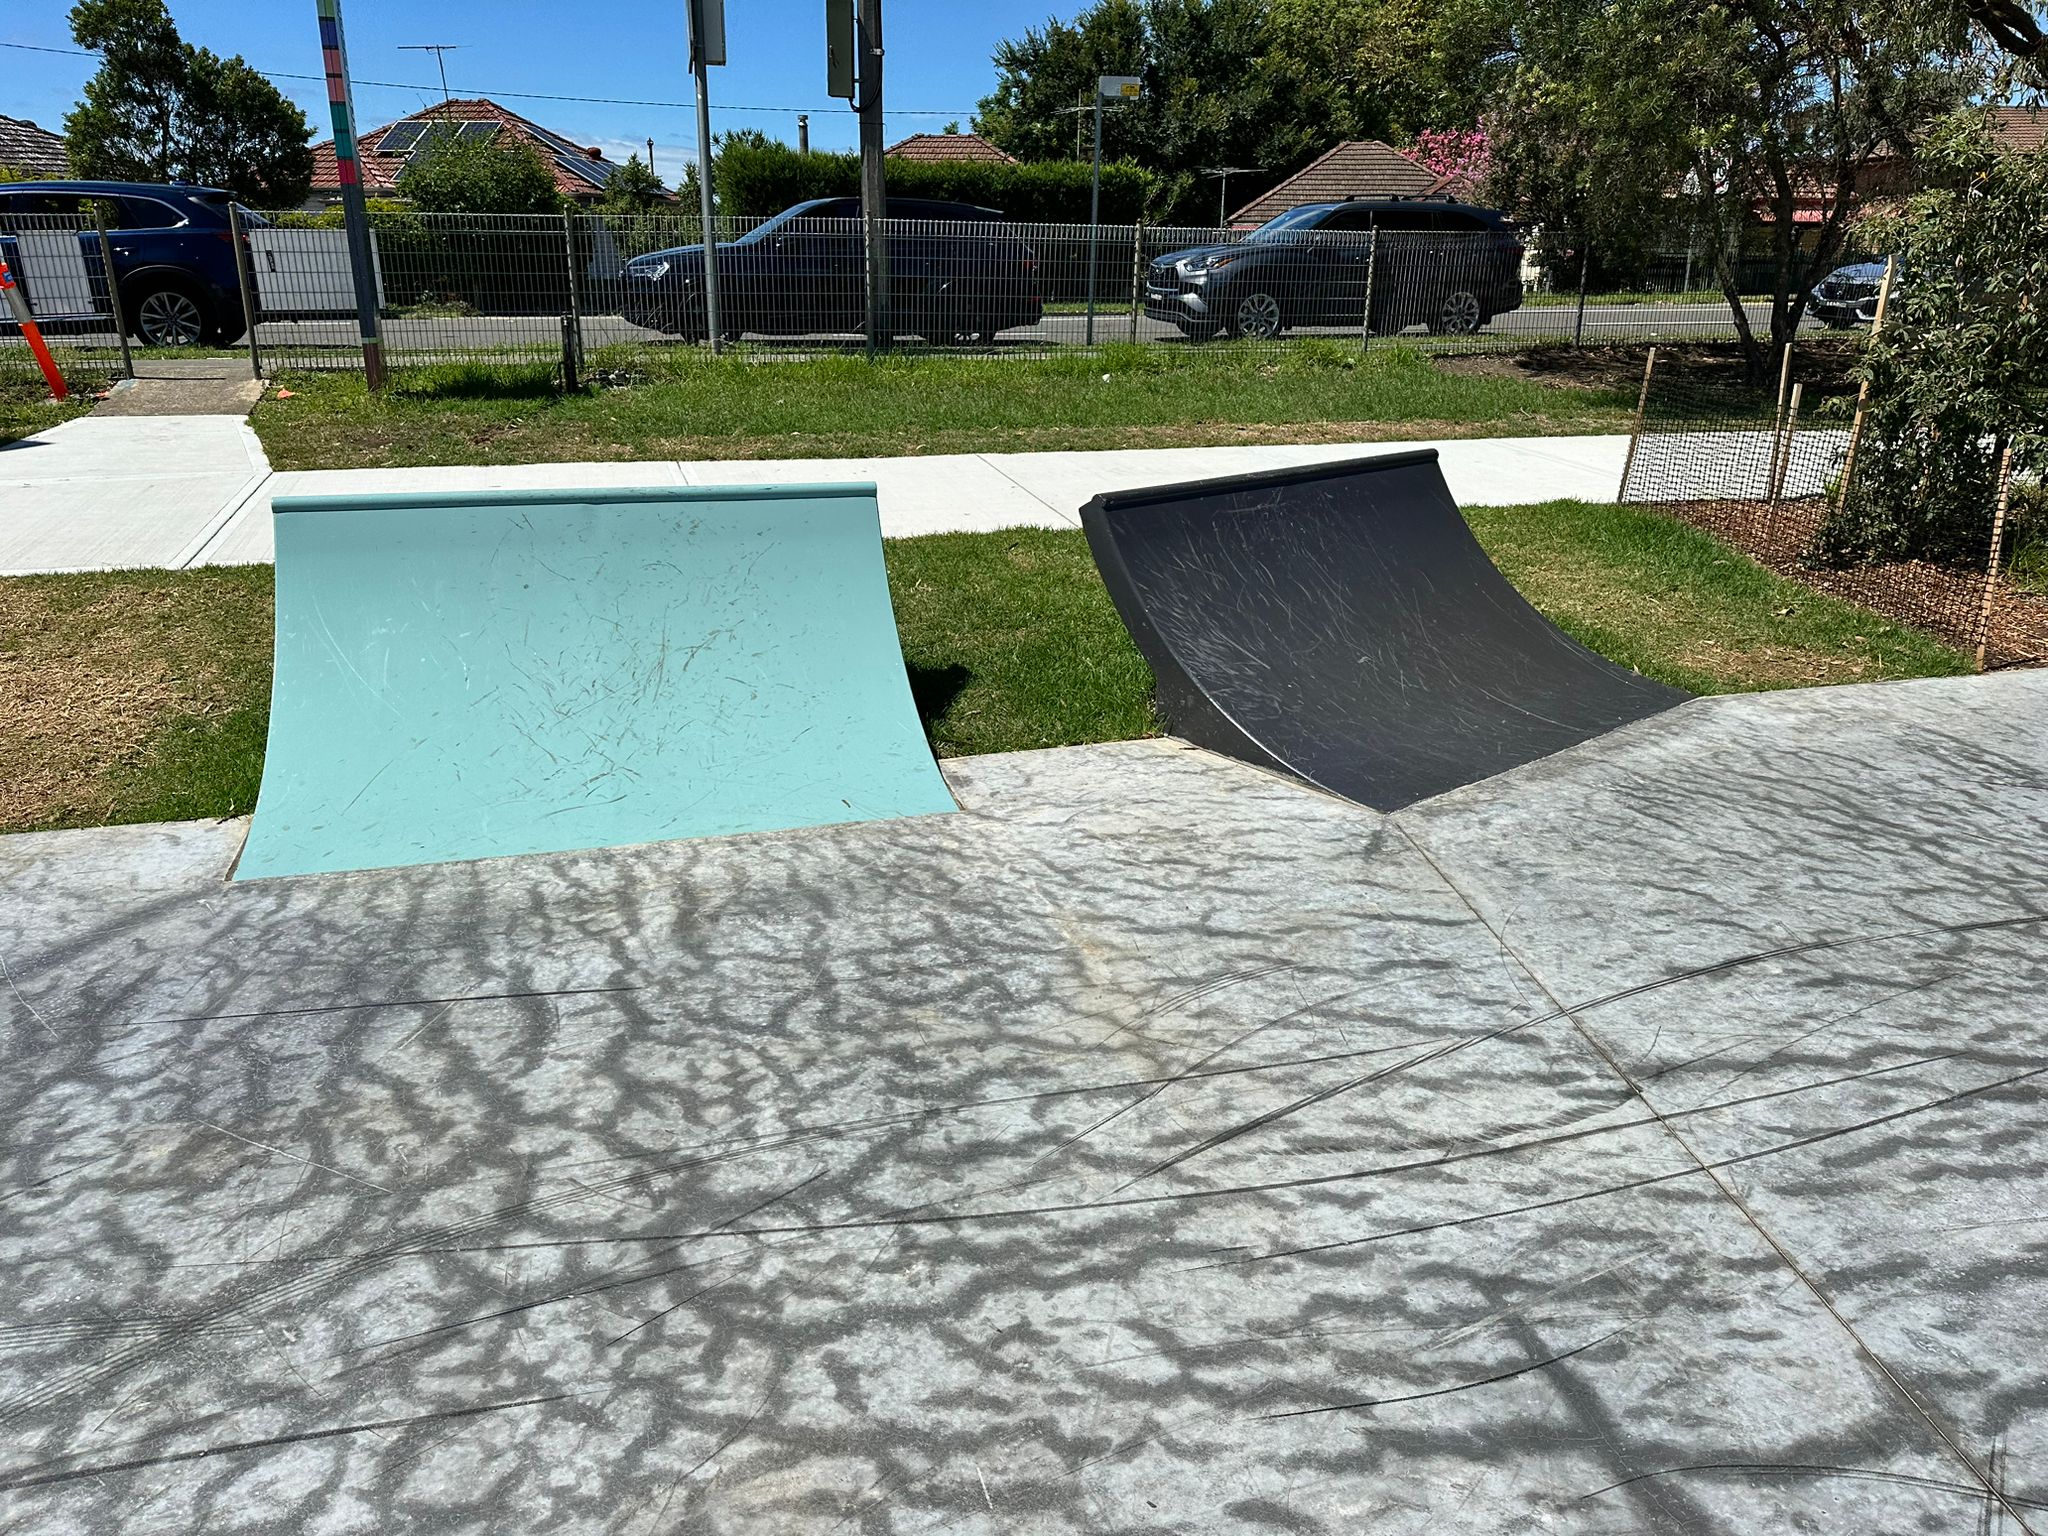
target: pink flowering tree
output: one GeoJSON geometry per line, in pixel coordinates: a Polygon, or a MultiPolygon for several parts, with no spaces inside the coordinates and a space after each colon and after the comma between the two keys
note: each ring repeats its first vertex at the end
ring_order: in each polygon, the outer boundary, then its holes
{"type": "Polygon", "coordinates": [[[1439,175],[1456,177],[1473,187],[1483,186],[1492,168],[1492,149],[1489,135],[1482,126],[1464,130],[1430,130],[1417,134],[1412,154],[1423,166],[1439,175]]]}

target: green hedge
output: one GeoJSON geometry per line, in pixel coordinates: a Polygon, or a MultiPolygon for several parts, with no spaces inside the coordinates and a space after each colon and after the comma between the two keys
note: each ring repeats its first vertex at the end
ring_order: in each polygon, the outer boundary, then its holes
{"type": "MultiPolygon", "coordinates": [[[[995,162],[890,160],[887,164],[887,185],[891,195],[951,200],[996,208],[1018,222],[1087,222],[1090,204],[1090,167],[1087,163],[1067,161],[1010,164],[995,162]]],[[[858,195],[859,163],[857,154],[800,153],[783,145],[728,144],[714,162],[720,214],[737,217],[767,217],[797,202],[815,198],[858,195]]],[[[1104,223],[1130,223],[1143,216],[1153,178],[1139,166],[1118,161],[1102,167],[1101,216],[1104,223]]]]}

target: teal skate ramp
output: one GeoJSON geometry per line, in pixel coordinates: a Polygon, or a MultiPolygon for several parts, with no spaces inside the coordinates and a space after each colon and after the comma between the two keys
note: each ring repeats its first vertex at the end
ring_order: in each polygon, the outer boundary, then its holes
{"type": "Polygon", "coordinates": [[[267,759],[253,826],[235,875],[238,880],[586,848],[924,814],[955,809],[920,728],[894,626],[872,484],[281,498],[275,502],[277,639],[267,759]]]}

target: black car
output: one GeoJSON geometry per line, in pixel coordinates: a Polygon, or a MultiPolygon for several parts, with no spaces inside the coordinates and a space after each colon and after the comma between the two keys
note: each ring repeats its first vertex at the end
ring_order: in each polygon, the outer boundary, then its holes
{"type": "MultiPolygon", "coordinates": [[[[1010,230],[1001,211],[972,205],[912,198],[889,198],[884,234],[889,263],[892,330],[933,340],[991,340],[999,330],[1036,324],[1044,313],[1034,250],[1010,230]]],[[[781,335],[861,331],[865,325],[865,267],[859,198],[809,200],[785,210],[742,237],[717,244],[721,331],[730,339],[745,333],[781,335]]],[[[627,262],[622,273],[621,315],[633,323],[700,341],[706,334],[702,244],[649,253],[627,262]]]]}
{"type": "Polygon", "coordinates": [[[1146,278],[1145,313],[1174,324],[1193,340],[1206,340],[1221,334],[1261,340],[1298,327],[1363,328],[1368,287],[1371,291],[1371,331],[1386,335],[1420,324],[1442,334],[1469,334],[1522,303],[1523,240],[1517,229],[1495,210],[1446,201],[1421,199],[1355,199],[1296,206],[1233,242],[1174,251],[1151,262],[1146,278]]]}
{"type": "MultiPolygon", "coordinates": [[[[197,186],[73,180],[0,184],[0,250],[34,302],[41,326],[57,335],[98,329],[110,311],[100,244],[94,222],[96,210],[107,228],[124,317],[131,333],[148,345],[232,345],[244,332],[244,317],[229,215],[233,193],[197,186]],[[49,293],[37,294],[39,257],[21,248],[23,235],[76,241],[77,256],[50,247],[49,293]]],[[[14,329],[10,321],[0,322],[0,333],[14,329]]],[[[249,224],[264,222],[244,211],[249,224]]]]}
{"type": "Polygon", "coordinates": [[[1810,309],[1832,329],[1873,323],[1886,264],[1883,260],[1851,263],[1834,269],[1815,286],[1810,301],[1810,309]]]}

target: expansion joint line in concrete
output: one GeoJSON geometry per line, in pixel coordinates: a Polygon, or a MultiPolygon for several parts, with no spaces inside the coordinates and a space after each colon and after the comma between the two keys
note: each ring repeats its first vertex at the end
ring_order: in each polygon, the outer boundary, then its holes
{"type": "Polygon", "coordinates": [[[1050,502],[994,462],[989,454],[974,454],[975,459],[990,471],[1061,520],[1063,526],[1070,527],[1079,526],[1071,509],[1063,509],[1050,502]]]}
{"type": "Polygon", "coordinates": [[[1958,1437],[1918,1397],[1840,1309],[1830,1295],[1725,1177],[1651,1100],[1637,1080],[1579,1018],[1577,1010],[1555,992],[1530,960],[1520,953],[1425,846],[1396,818],[1389,819],[1401,836],[1493,938],[1503,952],[1536,986],[1559,1018],[1568,1019],[1587,1045],[1736,1209],[1847,1336],[1857,1351],[1906,1403],[1913,1413],[1984,1490],[1985,1498],[2013,1521],[2023,1536],[2041,1536],[2003,1492],[1987,1469],[1980,1467],[1958,1437]]]}

